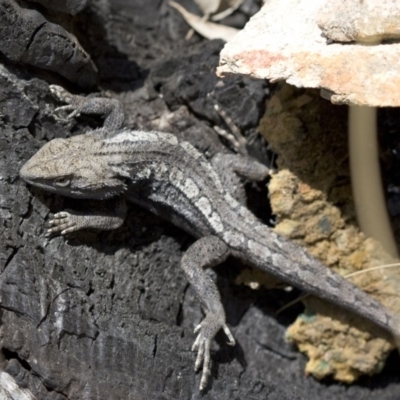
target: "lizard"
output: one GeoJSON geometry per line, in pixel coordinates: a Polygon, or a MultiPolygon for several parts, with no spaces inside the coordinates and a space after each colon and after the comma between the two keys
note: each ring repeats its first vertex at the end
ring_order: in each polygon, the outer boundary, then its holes
{"type": "Polygon", "coordinates": [[[209,162],[200,152],[187,142],[170,133],[122,128],[124,112],[117,100],[73,95],[53,84],[50,91],[61,101],[68,103],[59,109],[72,111],[73,116],[83,113],[106,115],[103,127],[73,137],[53,139],[47,143],[22,166],[19,175],[27,183],[59,195],[84,199],[115,199],[115,209],[106,214],[93,212],[86,214],[70,211],[57,212],[49,222],[48,234],[66,235],[82,229],[91,228],[109,230],[123,225],[126,212],[126,202],[133,202],[168,220],[197,239],[183,255],[180,265],[194,289],[206,316],[195,329],[196,338],[191,351],[197,352],[194,371],[202,370],[199,390],[205,390],[210,374],[212,341],[220,328],[227,335],[229,345],[235,345],[235,340],[226,322],[226,318],[217,286],[204,269],[220,264],[231,255],[241,260],[244,264],[260,269],[287,283],[371,321],[393,335],[397,344],[400,336],[400,319],[377,301],[313,257],[298,245],[282,237],[263,224],[224,187],[216,171],[217,164],[249,179],[262,180],[269,174],[269,169],[258,161],[236,154],[217,154],[218,163],[209,162]]]}

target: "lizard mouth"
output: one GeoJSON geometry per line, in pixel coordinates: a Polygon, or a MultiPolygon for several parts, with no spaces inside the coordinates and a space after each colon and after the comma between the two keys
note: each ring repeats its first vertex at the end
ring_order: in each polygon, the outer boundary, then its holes
{"type": "Polygon", "coordinates": [[[24,180],[25,182],[30,183],[32,182],[34,178],[34,174],[32,172],[32,168],[31,163],[32,159],[27,162],[24,165],[20,170],[19,173],[20,178],[24,180]]]}

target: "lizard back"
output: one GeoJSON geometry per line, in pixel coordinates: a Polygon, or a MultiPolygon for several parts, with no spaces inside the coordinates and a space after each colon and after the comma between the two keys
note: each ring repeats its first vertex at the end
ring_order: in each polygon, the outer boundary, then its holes
{"type": "Polygon", "coordinates": [[[139,134],[136,132],[117,135],[106,142],[111,145],[124,139],[124,146],[129,147],[131,141],[135,141],[135,160],[130,162],[132,169],[129,174],[137,179],[136,184],[132,185],[131,200],[170,220],[195,236],[216,235],[229,246],[232,254],[247,264],[270,273],[287,282],[321,298],[331,301],[357,314],[362,315],[395,334],[399,335],[399,320],[386,310],[384,306],[327,267],[291,242],[279,236],[268,227],[260,222],[254,215],[231,196],[223,186],[217,174],[203,155],[187,142],[180,141],[173,135],[155,132],[139,134]],[[142,134],[146,139],[140,139],[142,134]]]}
{"type": "Polygon", "coordinates": [[[25,164],[20,173],[26,181],[50,191],[72,197],[103,199],[122,195],[134,202],[167,219],[196,237],[216,236],[227,244],[231,253],[245,263],[258,268],[323,299],[330,301],[372,321],[400,337],[400,324],[398,318],[388,312],[384,306],[309,255],[297,245],[280,237],[268,227],[259,222],[255,216],[232,197],[222,184],[217,174],[203,155],[187,142],[178,140],[176,136],[167,133],[123,130],[111,131],[102,129],[83,135],[79,135],[66,139],[56,139],[48,143],[25,164]]]}

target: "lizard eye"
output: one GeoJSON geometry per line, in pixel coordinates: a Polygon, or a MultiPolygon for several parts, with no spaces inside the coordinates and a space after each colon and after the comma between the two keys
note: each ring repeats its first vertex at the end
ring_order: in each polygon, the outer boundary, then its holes
{"type": "Polygon", "coordinates": [[[70,178],[66,177],[59,177],[54,180],[54,182],[57,186],[64,187],[68,186],[69,185],[71,181],[70,178]]]}

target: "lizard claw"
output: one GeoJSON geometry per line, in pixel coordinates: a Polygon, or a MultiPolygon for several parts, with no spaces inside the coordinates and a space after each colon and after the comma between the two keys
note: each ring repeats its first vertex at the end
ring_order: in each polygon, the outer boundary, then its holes
{"type": "MultiPolygon", "coordinates": [[[[193,351],[197,351],[197,355],[195,363],[195,372],[199,371],[202,365],[202,373],[199,390],[202,391],[206,388],[211,371],[211,343],[215,333],[211,335],[206,335],[205,332],[209,331],[208,327],[209,323],[206,318],[203,322],[196,326],[194,333],[198,333],[198,334],[194,343],[191,350],[193,351]]],[[[223,324],[221,327],[224,331],[228,338],[228,344],[232,346],[235,345],[235,340],[227,325],[223,324]]]]}
{"type": "Polygon", "coordinates": [[[68,104],[55,108],[55,112],[62,121],[67,121],[73,118],[80,115],[81,111],[79,104],[80,103],[76,104],[76,99],[80,96],[75,96],[66,91],[63,87],[56,85],[50,85],[49,87],[50,91],[53,95],[55,97],[60,101],[68,104]],[[65,117],[61,116],[60,113],[65,111],[72,112],[65,117]]]}
{"type": "Polygon", "coordinates": [[[199,333],[192,347],[192,351],[197,351],[197,355],[194,368],[196,372],[200,370],[202,365],[202,373],[199,390],[203,391],[207,385],[208,381],[211,371],[211,340],[213,339],[208,339],[203,336],[202,333],[199,333]]]}
{"type": "Polygon", "coordinates": [[[62,106],[55,108],[55,114],[57,114],[59,119],[65,122],[67,122],[73,118],[74,117],[80,116],[80,110],[77,109],[70,105],[64,105],[66,106],[62,106]],[[60,115],[65,111],[73,111],[65,117],[66,116],[60,115]]]}
{"type": "Polygon", "coordinates": [[[46,233],[47,237],[51,235],[56,234],[66,235],[79,229],[77,222],[77,216],[65,211],[61,211],[63,212],[56,213],[53,217],[48,223],[49,228],[46,233]]]}
{"type": "Polygon", "coordinates": [[[227,344],[230,346],[235,346],[236,342],[230,330],[227,325],[224,325],[223,328],[223,330],[225,334],[228,338],[228,340],[227,344]]]}

